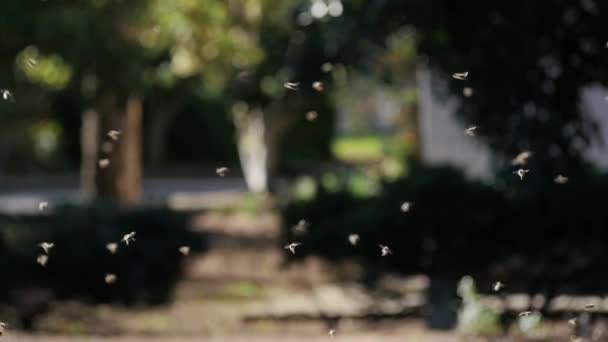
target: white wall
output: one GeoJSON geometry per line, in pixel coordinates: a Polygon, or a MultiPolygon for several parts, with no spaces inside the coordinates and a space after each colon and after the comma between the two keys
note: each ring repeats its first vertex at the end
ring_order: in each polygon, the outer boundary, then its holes
{"type": "Polygon", "coordinates": [[[417,76],[419,103],[419,124],[420,148],[423,162],[433,165],[447,164],[462,169],[468,177],[488,180],[492,177],[490,154],[489,149],[476,138],[468,136],[464,133],[467,125],[455,118],[454,111],[457,103],[455,98],[449,99],[437,99],[432,90],[431,73],[427,67],[420,65],[417,71],[417,76]]]}
{"type": "MultiPolygon", "coordinates": [[[[475,123],[465,123],[456,119],[454,112],[457,102],[456,96],[448,100],[440,99],[432,92],[432,74],[425,65],[420,65],[417,71],[417,78],[419,94],[419,128],[422,159],[429,164],[448,164],[462,169],[469,177],[487,180],[492,179],[490,151],[485,144],[481,143],[476,138],[467,136],[463,131],[469,126],[475,125],[475,123]]],[[[600,128],[599,133],[584,156],[601,170],[608,172],[608,90],[600,86],[593,86],[583,89],[581,106],[589,118],[597,121],[600,128]]]]}

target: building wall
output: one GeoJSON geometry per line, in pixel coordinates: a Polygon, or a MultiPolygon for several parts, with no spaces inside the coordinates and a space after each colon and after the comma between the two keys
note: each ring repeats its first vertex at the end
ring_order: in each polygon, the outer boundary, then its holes
{"type": "Polygon", "coordinates": [[[432,75],[426,66],[419,66],[417,72],[417,79],[419,90],[419,139],[422,162],[433,165],[449,165],[462,169],[468,177],[488,180],[492,178],[490,150],[476,138],[465,135],[464,131],[467,125],[456,119],[454,113],[457,103],[455,98],[447,99],[438,99],[432,90],[432,75]]]}
{"type": "MultiPolygon", "coordinates": [[[[491,160],[491,152],[485,144],[474,138],[464,134],[464,129],[476,123],[464,123],[456,119],[454,113],[457,103],[457,98],[439,99],[432,91],[433,84],[439,81],[426,66],[420,65],[417,71],[417,78],[419,93],[419,127],[421,156],[423,161],[431,165],[447,164],[462,169],[469,177],[487,180],[492,179],[491,160]]],[[[599,129],[598,135],[593,140],[591,145],[585,154],[588,160],[601,170],[608,171],[608,90],[600,86],[592,86],[582,90],[581,105],[589,119],[594,120],[598,123],[599,129]]]]}

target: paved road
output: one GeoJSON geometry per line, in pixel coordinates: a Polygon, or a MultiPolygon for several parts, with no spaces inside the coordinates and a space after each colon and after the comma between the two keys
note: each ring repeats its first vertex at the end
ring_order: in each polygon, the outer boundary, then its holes
{"type": "Polygon", "coordinates": [[[370,332],[346,334],[336,334],[334,339],[327,335],[319,335],[305,334],[300,336],[294,335],[238,336],[220,336],[216,337],[202,336],[192,336],[178,337],[145,335],[139,336],[115,337],[75,337],[44,335],[9,334],[2,339],[2,342],[98,342],[193,342],[197,341],[214,342],[322,342],[326,341],[339,342],[451,342],[462,341],[458,334],[453,332],[430,332],[417,329],[409,331],[385,332],[378,332],[374,333],[370,332]]]}

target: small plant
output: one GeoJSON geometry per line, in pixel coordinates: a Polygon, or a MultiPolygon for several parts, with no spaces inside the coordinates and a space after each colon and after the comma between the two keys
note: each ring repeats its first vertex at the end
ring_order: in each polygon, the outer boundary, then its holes
{"type": "Polygon", "coordinates": [[[500,329],[500,315],[496,312],[484,305],[481,301],[477,292],[473,278],[469,276],[465,276],[460,281],[458,287],[458,293],[464,302],[458,316],[458,327],[461,332],[465,334],[478,335],[494,335],[499,333],[500,329]]]}

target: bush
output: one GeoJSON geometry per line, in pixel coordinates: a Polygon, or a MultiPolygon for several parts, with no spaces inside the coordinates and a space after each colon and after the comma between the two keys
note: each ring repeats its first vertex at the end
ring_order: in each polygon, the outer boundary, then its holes
{"type": "Polygon", "coordinates": [[[172,289],[180,275],[183,258],[178,251],[179,246],[190,245],[193,252],[202,251],[205,246],[204,240],[186,229],[187,217],[164,209],[143,209],[123,210],[113,207],[98,206],[86,208],[64,207],[49,215],[9,217],[0,217],[0,267],[2,274],[0,285],[0,301],[9,303],[21,297],[27,289],[46,289],[56,298],[76,298],[101,302],[118,301],[127,304],[158,304],[168,300],[172,289]],[[136,240],[127,247],[123,242],[114,256],[105,248],[108,242],[117,242],[129,231],[136,231],[136,240]],[[50,252],[48,263],[44,268],[36,263],[36,258],[43,251],[36,245],[43,241],[52,241],[56,245],[50,252]],[[105,284],[104,278],[106,273],[115,273],[119,279],[112,285],[105,284]]]}
{"type": "Polygon", "coordinates": [[[516,179],[503,190],[466,179],[462,173],[447,167],[431,168],[414,164],[408,177],[383,184],[379,195],[368,199],[358,199],[344,190],[333,193],[321,188],[313,200],[292,202],[284,210],[284,241],[298,241],[303,243],[293,260],[313,253],[332,260],[354,256],[370,266],[370,271],[389,270],[404,273],[418,273],[437,274],[457,279],[465,274],[470,274],[480,281],[480,290],[491,290],[491,281],[506,281],[512,291],[553,292],[599,291],[608,284],[601,274],[608,264],[602,256],[602,249],[608,237],[608,212],[602,208],[603,194],[608,193],[608,177],[588,172],[563,185],[554,184],[552,175],[535,175],[548,180],[531,191],[528,183],[516,179]],[[311,223],[307,235],[295,235],[290,227],[303,218],[311,223]],[[388,245],[395,254],[390,257],[381,257],[378,244],[388,245]],[[360,244],[355,247],[349,246],[348,237],[350,233],[360,234],[360,244]],[[413,208],[406,214],[399,209],[404,201],[413,202],[413,208]]]}

